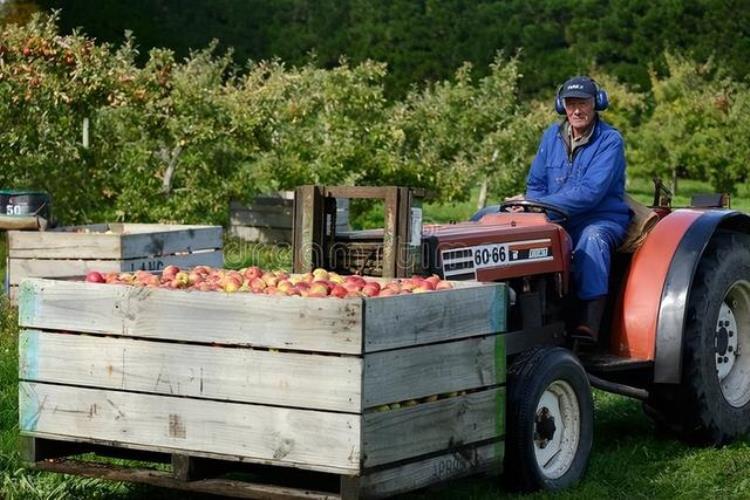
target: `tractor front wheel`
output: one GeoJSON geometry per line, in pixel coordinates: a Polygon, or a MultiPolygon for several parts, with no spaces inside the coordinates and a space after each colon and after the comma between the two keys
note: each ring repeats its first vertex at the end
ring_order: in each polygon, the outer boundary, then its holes
{"type": "Polygon", "coordinates": [[[524,491],[561,489],[576,483],[585,472],[593,440],[593,405],[591,391],[585,371],[573,353],[563,348],[536,348],[519,356],[512,364],[508,372],[507,432],[505,462],[505,475],[513,487],[524,491]]]}

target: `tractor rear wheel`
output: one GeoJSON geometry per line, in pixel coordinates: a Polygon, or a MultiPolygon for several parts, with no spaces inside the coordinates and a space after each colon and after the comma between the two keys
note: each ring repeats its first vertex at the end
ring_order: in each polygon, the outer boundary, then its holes
{"type": "Polygon", "coordinates": [[[539,347],[522,354],[515,359],[508,371],[507,432],[505,458],[505,475],[511,487],[524,491],[561,489],[575,484],[584,474],[588,461],[593,439],[593,404],[591,390],[585,371],[575,355],[567,349],[539,347]]]}
{"type": "Polygon", "coordinates": [[[750,431],[750,235],[720,231],[710,242],[699,264],[689,295],[684,341],[682,385],[668,396],[666,387],[657,388],[655,397],[647,403],[646,409],[657,422],[680,433],[686,441],[717,446],[726,444],[750,431]]]}

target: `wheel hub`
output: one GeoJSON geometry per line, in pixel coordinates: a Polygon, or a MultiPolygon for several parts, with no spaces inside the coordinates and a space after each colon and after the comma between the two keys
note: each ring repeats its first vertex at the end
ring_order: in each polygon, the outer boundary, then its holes
{"type": "Polygon", "coordinates": [[[546,448],[547,444],[554,439],[556,429],[555,422],[555,418],[547,407],[542,407],[542,409],[537,413],[536,422],[535,440],[540,448],[542,449],[546,448]]]}
{"type": "Polygon", "coordinates": [[[715,349],[717,372],[719,380],[723,380],[727,376],[734,366],[737,356],[737,351],[738,339],[736,334],[737,330],[737,322],[730,306],[725,302],[721,304],[715,336],[715,349]]]}
{"type": "Polygon", "coordinates": [[[750,357],[743,355],[743,350],[750,347],[750,282],[740,280],[731,285],[727,291],[720,307],[715,329],[714,343],[716,372],[723,396],[730,405],[739,408],[750,402],[750,357]]]}
{"type": "Polygon", "coordinates": [[[567,472],[574,460],[578,448],[581,420],[580,410],[577,397],[572,387],[566,381],[556,380],[550,384],[541,396],[537,405],[533,433],[533,443],[537,463],[543,475],[549,479],[559,478],[567,472]]]}

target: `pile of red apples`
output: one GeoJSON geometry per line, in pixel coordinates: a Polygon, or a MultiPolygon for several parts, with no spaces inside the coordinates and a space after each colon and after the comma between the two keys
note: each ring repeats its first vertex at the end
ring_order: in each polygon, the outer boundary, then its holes
{"type": "Polygon", "coordinates": [[[359,275],[342,275],[320,268],[304,274],[289,274],[282,270],[266,271],[256,266],[249,267],[238,270],[230,270],[200,266],[187,270],[181,270],[178,266],[171,265],[164,268],[160,275],[145,271],[101,273],[93,270],[86,275],[86,281],[95,283],[122,284],[134,286],[205,291],[219,291],[229,293],[245,292],[258,294],[313,297],[369,297],[424,293],[453,288],[450,282],[442,280],[436,275],[428,277],[415,276],[404,279],[395,279],[387,282],[383,280],[367,279],[359,275]]]}

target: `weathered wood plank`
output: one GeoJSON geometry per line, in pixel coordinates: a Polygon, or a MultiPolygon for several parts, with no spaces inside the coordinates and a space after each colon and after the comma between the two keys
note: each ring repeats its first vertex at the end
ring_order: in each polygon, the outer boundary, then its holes
{"type": "Polygon", "coordinates": [[[337,494],[307,489],[288,487],[226,479],[205,479],[193,481],[186,481],[173,477],[167,472],[143,468],[136,468],[66,459],[34,463],[34,469],[43,471],[75,475],[114,481],[124,481],[141,483],[164,488],[168,488],[196,493],[204,493],[226,497],[271,500],[301,499],[314,500],[336,500],[340,498],[337,494]]]}
{"type": "Polygon", "coordinates": [[[230,216],[230,225],[235,226],[249,226],[267,228],[274,228],[291,230],[292,226],[292,212],[290,208],[277,211],[243,211],[233,212],[230,216]]]}
{"type": "Polygon", "coordinates": [[[507,293],[506,284],[494,283],[448,291],[378,298],[365,301],[365,351],[370,352],[411,346],[447,340],[498,333],[505,330],[507,302],[507,293]]]}
{"type": "Polygon", "coordinates": [[[277,464],[294,464],[299,467],[321,466],[351,473],[359,470],[360,448],[360,418],[356,415],[192,399],[24,382],[19,382],[20,430],[24,435],[42,437],[61,435],[82,439],[101,440],[187,452],[196,451],[251,458],[277,464]]]}
{"type": "Polygon", "coordinates": [[[233,294],[137,287],[37,279],[33,278],[21,282],[19,294],[19,325],[24,327],[196,342],[255,346],[284,349],[355,354],[361,353],[362,317],[362,298],[339,299],[275,296],[244,293],[233,294]]]}
{"type": "Polygon", "coordinates": [[[504,452],[504,444],[502,440],[474,447],[462,448],[449,453],[424,459],[394,467],[363,474],[360,480],[360,492],[363,498],[381,498],[406,492],[436,484],[452,479],[493,471],[502,472],[504,452]]]}
{"type": "Polygon", "coordinates": [[[144,224],[111,224],[107,225],[78,226],[43,232],[13,231],[8,232],[9,257],[34,258],[87,259],[124,259],[148,257],[205,249],[217,249],[222,247],[222,227],[212,226],[144,224]]]}
{"type": "Polygon", "coordinates": [[[120,260],[80,259],[76,260],[68,259],[44,259],[10,258],[8,265],[10,284],[17,285],[25,278],[32,277],[56,278],[82,276],[90,271],[109,272],[130,272],[138,270],[159,271],[170,265],[175,265],[181,268],[190,268],[200,265],[215,267],[223,267],[224,263],[223,251],[219,250],[209,250],[192,253],[166,255],[157,257],[120,260]]]}
{"type": "Polygon", "coordinates": [[[158,230],[140,233],[136,232],[122,235],[122,259],[131,259],[144,257],[168,255],[186,251],[191,252],[206,249],[218,249],[222,247],[222,237],[223,229],[219,226],[186,226],[181,229],[170,228],[163,231],[158,230]]]}
{"type": "Polygon", "coordinates": [[[411,458],[459,446],[504,436],[505,412],[505,387],[499,387],[409,407],[382,412],[373,412],[364,414],[362,427],[363,437],[362,446],[364,467],[371,467],[411,458]]]}
{"type": "Polygon", "coordinates": [[[240,402],[246,402],[345,412],[359,412],[361,408],[362,358],[232,348],[206,345],[190,345],[111,337],[54,333],[35,330],[22,330],[19,337],[19,379],[40,382],[240,402]]]}
{"type": "Polygon", "coordinates": [[[432,395],[505,384],[505,342],[502,334],[492,336],[466,339],[452,342],[365,354],[364,370],[363,405],[366,408],[384,404],[420,398],[432,395]]]}
{"type": "Polygon", "coordinates": [[[230,228],[230,234],[246,241],[265,243],[291,243],[292,239],[292,229],[261,228],[253,227],[248,227],[240,225],[232,225],[230,228]]]}
{"type": "Polygon", "coordinates": [[[10,258],[59,258],[86,259],[90,258],[107,259],[118,259],[122,257],[121,246],[121,237],[117,234],[64,232],[60,231],[32,232],[22,231],[8,231],[8,254],[10,258]]]}

